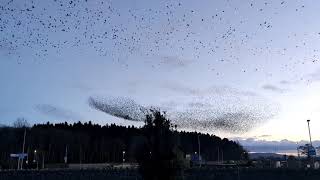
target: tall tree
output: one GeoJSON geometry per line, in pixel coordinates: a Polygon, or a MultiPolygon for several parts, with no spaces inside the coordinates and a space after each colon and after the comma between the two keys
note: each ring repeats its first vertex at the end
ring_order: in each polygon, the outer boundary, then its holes
{"type": "Polygon", "coordinates": [[[21,117],[22,118],[17,118],[16,121],[13,122],[13,127],[18,128],[25,128],[30,127],[30,124],[29,123],[25,118],[21,117]]]}
{"type": "Polygon", "coordinates": [[[155,110],[151,110],[151,114],[146,115],[145,126],[142,128],[144,136],[146,137],[146,141],[141,150],[138,162],[139,162],[141,172],[145,180],[177,179],[183,170],[183,162],[179,157],[183,156],[183,153],[180,149],[179,142],[175,132],[173,131],[171,121],[165,117],[165,113],[155,110]]]}

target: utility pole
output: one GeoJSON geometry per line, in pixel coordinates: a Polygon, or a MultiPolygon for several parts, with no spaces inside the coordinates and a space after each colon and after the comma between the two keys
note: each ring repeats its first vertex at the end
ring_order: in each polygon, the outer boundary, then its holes
{"type": "Polygon", "coordinates": [[[125,153],[127,152],[123,151],[122,154],[122,162],[125,163],[125,153]]]}
{"type": "Polygon", "coordinates": [[[68,149],[66,144],[66,147],[64,159],[64,163],[67,164],[67,161],[68,157],[67,159],[68,149]]]}
{"type": "Polygon", "coordinates": [[[218,163],[220,163],[220,157],[219,146],[218,149],[218,163]]]}
{"type": "Polygon", "coordinates": [[[20,168],[20,157],[18,157],[18,165],[17,170],[21,169],[20,168]]]}
{"type": "Polygon", "coordinates": [[[299,145],[297,141],[296,146],[297,144],[297,149],[298,163],[298,168],[301,168],[301,161],[299,149],[299,145]]]}
{"type": "Polygon", "coordinates": [[[199,156],[198,154],[199,158],[198,156],[199,162],[199,167],[201,167],[202,160],[201,155],[201,153],[200,149],[201,151],[200,139],[198,134],[198,148],[199,156]]]}
{"type": "Polygon", "coordinates": [[[221,154],[222,164],[224,160],[223,149],[221,149],[221,152],[222,156],[221,154]]]}
{"type": "Polygon", "coordinates": [[[309,125],[310,121],[311,120],[307,120],[308,126],[309,135],[310,143],[311,147],[312,145],[311,135],[310,128],[310,123],[309,125]]]}
{"type": "Polygon", "coordinates": [[[308,149],[308,157],[311,157],[312,163],[314,166],[314,156],[310,156],[309,152],[310,154],[310,149],[311,147],[313,151],[312,141],[311,137],[310,124],[310,120],[307,120],[308,125],[309,137],[310,141],[310,145],[308,149]]]}
{"type": "Polygon", "coordinates": [[[45,162],[44,164],[45,160],[44,162],[45,158],[45,154],[46,153],[42,152],[42,168],[43,170],[45,166],[45,162]]]}
{"type": "Polygon", "coordinates": [[[39,161],[38,163],[39,159],[38,157],[39,151],[37,155],[37,151],[35,148],[34,153],[34,162],[36,162],[37,168],[38,171],[39,167],[39,161]]]}
{"type": "Polygon", "coordinates": [[[18,171],[20,168],[22,171],[23,167],[24,155],[25,146],[26,134],[26,127],[24,130],[24,137],[23,141],[22,154],[23,154],[22,159],[19,155],[18,160],[18,169],[17,167],[18,171]]]}
{"type": "Polygon", "coordinates": [[[82,164],[82,149],[80,145],[79,161],[80,169],[83,169],[81,168],[82,164]]]}

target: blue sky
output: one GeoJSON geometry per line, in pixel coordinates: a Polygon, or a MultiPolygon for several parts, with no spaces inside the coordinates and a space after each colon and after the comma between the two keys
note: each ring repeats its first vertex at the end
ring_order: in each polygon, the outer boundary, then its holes
{"type": "Polygon", "coordinates": [[[320,132],[316,129],[320,124],[320,95],[320,71],[319,66],[320,26],[318,22],[320,2],[310,1],[242,1],[238,0],[220,1],[146,1],[125,1],[77,0],[73,1],[55,0],[42,1],[0,0],[0,124],[11,124],[17,117],[24,117],[32,123],[69,121],[68,122],[91,120],[96,123],[141,124],[141,122],[123,120],[97,110],[89,106],[88,99],[94,97],[108,104],[112,98],[125,98],[147,108],[153,106],[166,110],[170,118],[183,129],[192,130],[199,130],[227,137],[252,138],[271,140],[287,139],[296,141],[308,138],[306,120],[311,118],[313,139],[320,139],[320,132]]]}

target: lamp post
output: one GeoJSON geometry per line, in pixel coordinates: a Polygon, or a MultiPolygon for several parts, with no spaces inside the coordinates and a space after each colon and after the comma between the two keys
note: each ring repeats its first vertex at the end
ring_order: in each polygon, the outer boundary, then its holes
{"type": "Polygon", "coordinates": [[[201,155],[201,151],[200,147],[201,149],[200,138],[198,134],[198,149],[199,153],[198,157],[199,163],[199,167],[201,167],[202,160],[201,155]]]}
{"type": "MultiPolygon", "coordinates": [[[[24,136],[23,143],[23,147],[22,154],[24,155],[25,148],[26,136],[26,127],[24,130],[24,136]]],[[[20,168],[22,171],[23,168],[24,156],[23,156],[20,166],[21,166],[20,168]]]]}
{"type": "Polygon", "coordinates": [[[44,169],[45,165],[45,155],[43,151],[42,153],[42,169],[44,169]]]}
{"type": "Polygon", "coordinates": [[[38,168],[38,161],[37,154],[37,150],[34,150],[34,162],[36,162],[37,164],[37,171],[39,167],[38,168]]]}
{"type": "Polygon", "coordinates": [[[297,150],[298,162],[298,166],[300,169],[301,165],[301,161],[300,156],[298,143],[296,143],[297,145],[297,150]]]}
{"type": "Polygon", "coordinates": [[[313,166],[314,164],[314,157],[313,153],[314,149],[312,145],[311,133],[310,128],[310,120],[307,120],[308,126],[309,135],[310,145],[308,148],[308,157],[311,158],[312,162],[313,166]],[[310,151],[312,150],[312,155],[310,155],[310,151]]]}
{"type": "Polygon", "coordinates": [[[33,162],[36,162],[36,152],[38,151],[34,150],[34,158],[33,162]]]}
{"type": "Polygon", "coordinates": [[[127,152],[123,151],[122,154],[122,161],[124,164],[125,160],[125,153],[127,152]]]}
{"type": "Polygon", "coordinates": [[[311,134],[310,129],[310,120],[307,120],[308,126],[309,135],[310,145],[312,146],[311,134]]]}

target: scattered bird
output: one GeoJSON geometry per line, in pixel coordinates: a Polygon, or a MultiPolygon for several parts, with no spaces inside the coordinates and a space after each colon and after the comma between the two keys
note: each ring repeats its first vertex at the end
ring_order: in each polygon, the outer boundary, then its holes
{"type": "MultiPolygon", "coordinates": [[[[227,14],[236,16],[240,8],[228,8],[216,10],[204,15],[181,1],[165,1],[160,8],[149,7],[140,9],[134,8],[121,9],[111,1],[96,0],[92,2],[85,0],[55,0],[48,2],[33,0],[22,3],[16,0],[11,0],[0,3],[0,48],[10,56],[16,58],[19,64],[23,62],[21,51],[28,52],[32,59],[39,60],[47,60],[51,55],[56,56],[64,53],[71,48],[83,50],[92,49],[99,55],[120,63],[124,63],[125,67],[129,68],[127,61],[132,57],[138,56],[152,59],[168,51],[174,51],[176,56],[187,56],[195,61],[210,56],[214,62],[207,70],[211,71],[217,63],[239,64],[243,58],[238,52],[243,51],[243,47],[249,47],[245,50],[252,58],[260,58],[262,54],[277,53],[284,56],[289,56],[290,49],[283,51],[281,46],[276,50],[272,48],[274,41],[268,38],[258,47],[247,46],[254,41],[258,36],[270,32],[274,27],[273,19],[266,17],[263,13],[280,13],[286,8],[290,8],[289,2],[283,1],[279,3],[264,3],[252,2],[245,4],[249,11],[256,13],[259,20],[255,26],[250,26],[250,31],[244,31],[243,27],[251,23],[250,19],[239,16],[230,23],[227,14]],[[272,12],[270,6],[281,7],[274,10],[280,12],[272,12]],[[223,61],[218,57],[220,53],[224,55],[223,61]],[[210,38],[199,36],[206,33],[210,38]],[[259,15],[266,18],[259,19],[259,15]]],[[[290,67],[287,71],[294,72],[296,62],[292,61],[282,63],[283,68],[290,67]]],[[[307,42],[299,42],[295,45],[295,49],[304,49],[308,46],[307,42]]],[[[319,59],[319,52],[315,49],[313,59],[319,59]]],[[[296,38],[297,34],[288,34],[288,39],[296,38]]],[[[306,5],[302,4],[297,9],[304,9],[306,5]]],[[[255,72],[248,69],[238,71],[246,72],[255,72]]],[[[217,77],[224,72],[216,72],[217,77]]],[[[306,37],[310,34],[304,34],[299,36],[306,37]]],[[[157,68],[158,66],[156,62],[152,67],[157,68]]],[[[315,65],[319,61],[312,61],[315,65]]]]}

